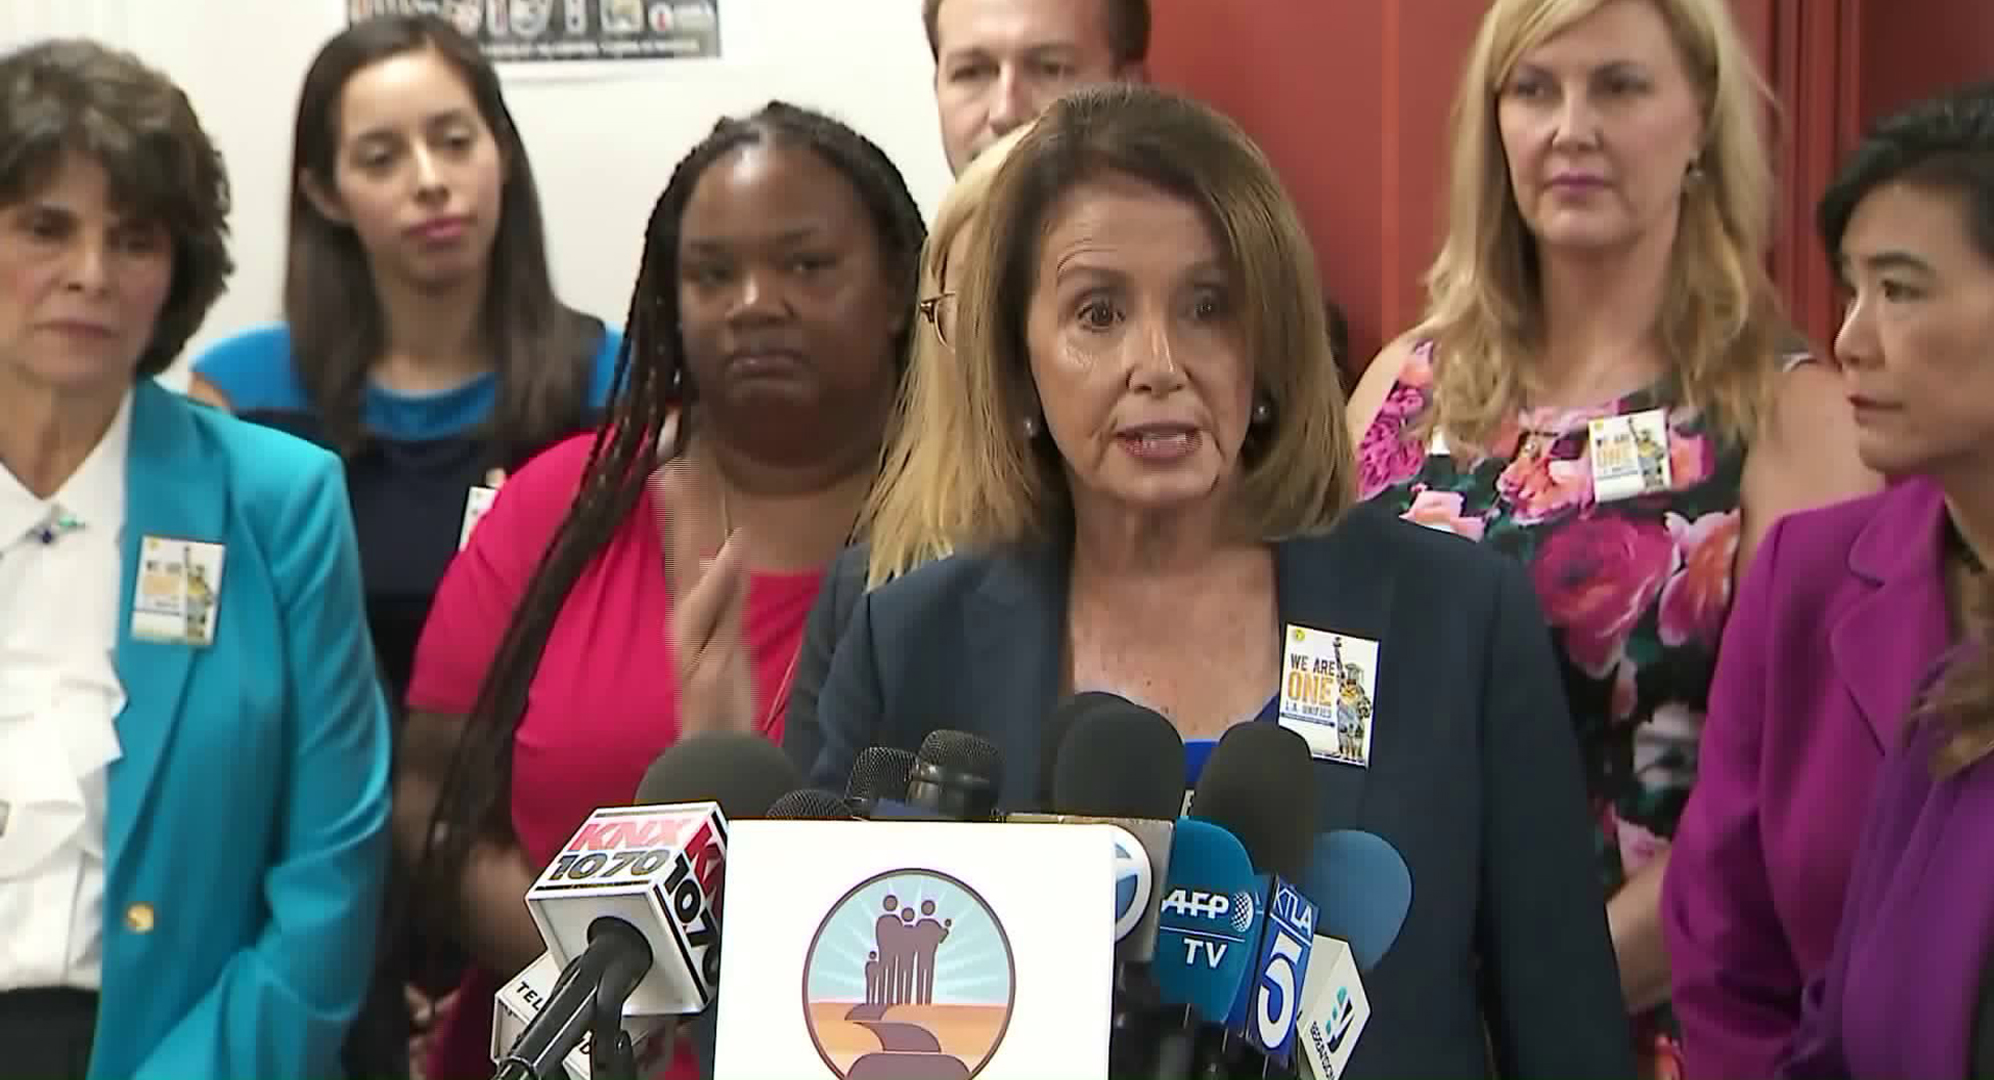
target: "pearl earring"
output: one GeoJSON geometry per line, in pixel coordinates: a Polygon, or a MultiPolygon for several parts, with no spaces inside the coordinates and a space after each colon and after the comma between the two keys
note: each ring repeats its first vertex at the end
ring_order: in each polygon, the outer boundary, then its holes
{"type": "Polygon", "coordinates": [[[1254,425],[1264,425],[1270,422],[1273,416],[1273,407],[1270,401],[1264,398],[1255,402],[1252,409],[1250,422],[1254,425]]]}
{"type": "Polygon", "coordinates": [[[1027,441],[1036,439],[1040,432],[1040,424],[1038,418],[1034,415],[1026,415],[1022,421],[1022,430],[1027,441]]]}

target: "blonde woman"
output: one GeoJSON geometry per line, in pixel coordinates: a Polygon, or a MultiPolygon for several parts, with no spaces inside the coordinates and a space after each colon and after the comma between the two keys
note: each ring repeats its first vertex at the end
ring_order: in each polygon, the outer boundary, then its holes
{"type": "Polygon", "coordinates": [[[843,552],[828,575],[807,622],[786,719],[784,746],[802,769],[813,763],[822,744],[815,713],[818,694],[853,607],[868,589],[950,552],[948,539],[963,525],[950,508],[947,459],[959,444],[947,431],[924,430],[914,438],[915,418],[947,414],[933,403],[968,394],[960,366],[952,351],[958,314],[956,281],[960,280],[991,179],[1014,145],[1031,129],[1029,123],[1000,137],[972,161],[949,189],[938,209],[921,256],[918,311],[924,326],[916,328],[907,376],[889,430],[880,478],[861,516],[860,533],[870,539],[843,552]]]}
{"type": "Polygon", "coordinates": [[[1870,490],[1876,482],[1855,460],[1850,416],[1832,369],[1801,354],[1783,361],[1794,340],[1765,269],[1771,202],[1763,88],[1724,0],[1496,0],[1484,18],[1456,101],[1447,194],[1450,229],[1428,277],[1429,309],[1421,324],[1375,359],[1349,405],[1360,439],[1361,495],[1409,519],[1487,544],[1526,563],[1557,640],[1569,702],[1579,727],[1623,993],[1640,1018],[1635,1035],[1661,1073],[1677,1057],[1664,1011],[1669,976],[1657,909],[1670,840],[1695,775],[1697,743],[1734,577],[1781,513],[1870,490]]]}

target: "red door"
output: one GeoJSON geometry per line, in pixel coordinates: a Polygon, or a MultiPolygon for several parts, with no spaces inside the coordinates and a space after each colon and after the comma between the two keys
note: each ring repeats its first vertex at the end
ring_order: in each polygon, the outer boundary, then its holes
{"type": "Polygon", "coordinates": [[[1445,121],[1463,57],[1479,20],[1480,8],[1468,0],[1155,0],[1152,74],[1158,82],[1196,95],[1231,115],[1267,152],[1300,208],[1314,244],[1324,287],[1350,320],[1351,348],[1345,366],[1360,370],[1383,341],[1409,327],[1423,303],[1418,283],[1437,237],[1436,201],[1445,121]]]}
{"type": "MultiPolygon", "coordinates": [[[[1302,211],[1317,253],[1324,287],[1350,317],[1352,346],[1344,364],[1360,370],[1382,342],[1413,324],[1423,301],[1418,280],[1434,250],[1446,118],[1465,55],[1485,6],[1468,0],[1155,0],[1152,69],[1157,82],[1200,96],[1232,116],[1266,150],[1302,211]]],[[[1740,20],[1773,84],[1780,108],[1780,242],[1773,254],[1774,273],[1804,329],[1819,343],[1831,339],[1835,312],[1833,288],[1812,232],[1813,203],[1864,122],[1911,99],[1975,78],[1994,78],[1994,0],[1734,0],[1740,20]]]]}

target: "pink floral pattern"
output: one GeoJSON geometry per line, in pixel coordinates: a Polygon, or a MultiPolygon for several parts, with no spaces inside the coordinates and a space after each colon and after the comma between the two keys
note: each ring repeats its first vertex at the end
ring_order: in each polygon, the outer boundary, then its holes
{"type": "Polygon", "coordinates": [[[1662,594],[1659,627],[1660,638],[1665,646],[1679,646],[1695,640],[1714,639],[1720,630],[1731,599],[1732,570],[1740,539],[1742,514],[1736,509],[1705,514],[1692,522],[1678,514],[1669,514],[1666,520],[1678,556],[1676,568],[1662,594]]]}
{"type": "Polygon", "coordinates": [[[1580,516],[1544,536],[1529,570],[1549,625],[1564,632],[1565,654],[1587,674],[1598,680],[1616,669],[1625,657],[1626,640],[1652,605],[1669,574],[1676,554],[1672,537],[1657,523],[1618,516],[1580,516]]]}
{"type": "Polygon", "coordinates": [[[1393,387],[1380,409],[1379,422],[1364,434],[1359,444],[1361,496],[1368,498],[1384,487],[1417,476],[1424,462],[1427,447],[1419,440],[1398,438],[1398,434],[1409,418],[1424,406],[1424,390],[1403,385],[1393,387]],[[1388,427],[1384,425],[1388,418],[1391,422],[1388,427]]]}
{"type": "Polygon", "coordinates": [[[1731,598],[1730,568],[1738,545],[1742,449],[1719,438],[1698,411],[1675,404],[1661,385],[1598,408],[1524,410],[1494,440],[1490,455],[1472,460],[1430,452],[1431,441],[1420,429],[1433,375],[1428,352],[1421,348],[1409,361],[1363,440],[1361,491],[1409,519],[1490,545],[1525,564],[1559,646],[1568,695],[1585,756],[1596,817],[1602,872],[1610,892],[1667,846],[1693,780],[1695,752],[1720,634],[1731,598]],[[1593,497],[1588,440],[1590,419],[1658,408],[1668,411],[1671,490],[1603,504],[1593,497]]]}
{"type": "MultiPolygon", "coordinates": [[[[1650,388],[1602,408],[1525,410],[1497,435],[1487,456],[1471,460],[1431,452],[1431,440],[1420,432],[1433,370],[1424,347],[1408,362],[1379,415],[1362,437],[1360,491],[1410,520],[1490,545],[1525,564],[1559,648],[1565,684],[1586,763],[1602,878],[1609,894],[1665,853],[1694,778],[1696,753],[1720,635],[1732,596],[1731,569],[1739,538],[1743,449],[1719,439],[1696,411],[1673,403],[1665,387],[1650,388]],[[1587,423],[1596,417],[1666,408],[1669,428],[1670,490],[1606,504],[1593,498],[1587,423]]],[[[1632,1038],[1647,1076],[1679,1079],[1682,1063],[1667,1007],[1632,1018],[1632,1038]]]]}

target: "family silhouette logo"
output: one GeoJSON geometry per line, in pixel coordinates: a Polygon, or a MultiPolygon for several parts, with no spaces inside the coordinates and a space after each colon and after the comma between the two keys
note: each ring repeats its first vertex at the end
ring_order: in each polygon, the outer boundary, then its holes
{"type": "Polygon", "coordinates": [[[975,891],[955,877],[934,870],[904,869],[878,874],[849,890],[828,912],[814,935],[803,968],[804,1021],[820,1058],[843,1080],[970,1080],[988,1064],[1005,1036],[1014,1004],[1017,971],[1008,936],[992,908],[975,891]]]}

